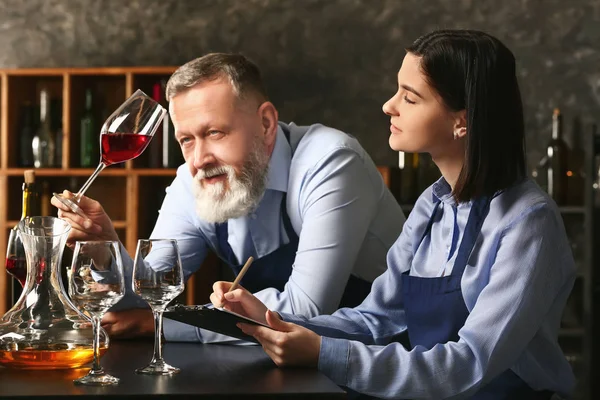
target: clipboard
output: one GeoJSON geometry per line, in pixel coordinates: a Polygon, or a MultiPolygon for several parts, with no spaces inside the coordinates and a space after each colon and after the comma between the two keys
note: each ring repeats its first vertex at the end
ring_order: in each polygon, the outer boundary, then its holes
{"type": "Polygon", "coordinates": [[[258,343],[255,338],[242,332],[236,325],[238,323],[244,323],[263,326],[270,328],[269,326],[257,321],[228,310],[220,308],[214,308],[211,304],[206,306],[202,305],[186,306],[180,304],[167,308],[164,313],[164,317],[201,328],[251,342],[258,343]]]}

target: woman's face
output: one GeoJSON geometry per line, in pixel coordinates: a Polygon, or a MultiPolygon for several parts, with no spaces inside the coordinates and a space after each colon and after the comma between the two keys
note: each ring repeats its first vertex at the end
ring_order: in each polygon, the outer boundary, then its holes
{"type": "Polygon", "coordinates": [[[420,64],[421,58],[407,52],[398,75],[398,92],[382,106],[384,113],[390,116],[391,120],[389,144],[393,150],[414,153],[430,153],[433,158],[442,157],[451,151],[455,153],[461,140],[454,140],[454,132],[460,122],[460,113],[453,112],[446,107],[438,93],[427,83],[425,75],[421,71],[420,64]]]}

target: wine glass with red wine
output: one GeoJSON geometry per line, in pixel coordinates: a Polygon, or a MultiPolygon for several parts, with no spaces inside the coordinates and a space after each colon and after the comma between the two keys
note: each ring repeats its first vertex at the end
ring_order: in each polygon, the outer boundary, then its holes
{"type": "MultiPolygon", "coordinates": [[[[21,287],[24,287],[27,275],[27,266],[24,248],[20,237],[16,229],[11,229],[7,246],[6,262],[5,267],[7,272],[15,278],[20,283],[21,287]]],[[[12,289],[13,296],[20,290],[13,286],[12,289]]],[[[16,301],[16,298],[12,298],[12,302],[16,301]]]]}
{"type": "Polygon", "coordinates": [[[78,205],[81,198],[102,170],[108,166],[136,158],[145,150],[162,121],[166,113],[165,108],[148,96],[142,90],[138,90],[130,97],[114,112],[108,118],[102,127],[100,137],[101,157],[99,165],[91,176],[72,199],[65,197],[61,194],[54,193],[55,197],[77,214],[85,218],[85,214],[78,205]]]}

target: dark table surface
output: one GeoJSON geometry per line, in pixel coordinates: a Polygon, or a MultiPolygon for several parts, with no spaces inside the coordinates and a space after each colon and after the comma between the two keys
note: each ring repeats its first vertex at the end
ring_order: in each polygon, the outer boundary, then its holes
{"type": "Polygon", "coordinates": [[[71,395],[82,399],[103,396],[110,399],[133,398],[245,398],[344,399],[346,393],[326,377],[314,369],[294,368],[277,368],[259,346],[210,345],[181,343],[165,343],[163,353],[166,361],[172,365],[181,368],[181,372],[173,377],[135,374],[134,370],[147,364],[151,358],[153,344],[149,341],[113,341],[108,351],[101,360],[101,364],[107,372],[122,379],[119,385],[105,387],[79,386],[73,385],[73,380],[85,375],[90,368],[63,370],[15,370],[0,367],[0,397],[20,399],[61,399],[71,395]]]}

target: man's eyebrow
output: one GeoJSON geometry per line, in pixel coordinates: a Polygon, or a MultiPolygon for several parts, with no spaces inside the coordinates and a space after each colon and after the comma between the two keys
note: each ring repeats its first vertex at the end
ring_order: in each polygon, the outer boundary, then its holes
{"type": "Polygon", "coordinates": [[[420,93],[410,86],[409,86],[405,84],[401,84],[400,87],[407,91],[414,93],[414,94],[423,99],[423,97],[420,93]]]}

